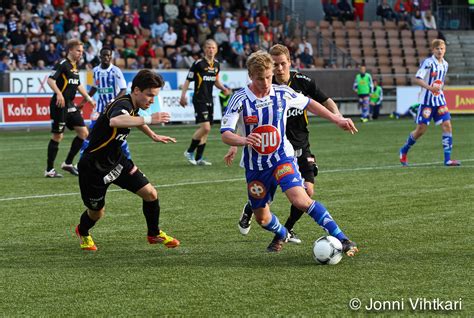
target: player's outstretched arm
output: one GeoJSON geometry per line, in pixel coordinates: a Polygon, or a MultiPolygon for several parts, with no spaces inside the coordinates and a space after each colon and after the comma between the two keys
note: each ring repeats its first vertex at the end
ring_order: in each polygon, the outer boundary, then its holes
{"type": "Polygon", "coordinates": [[[170,118],[170,114],[165,112],[157,112],[149,116],[137,117],[126,114],[114,117],[110,119],[110,126],[119,128],[138,127],[144,125],[154,124],[161,123],[165,123],[169,122],[170,118]]]}
{"type": "Polygon", "coordinates": [[[146,135],[152,139],[153,141],[158,142],[165,143],[165,144],[170,142],[175,143],[176,143],[176,139],[172,137],[160,135],[156,134],[148,125],[143,125],[136,127],[140,130],[146,135]]]}
{"type": "Polygon", "coordinates": [[[230,131],[226,131],[221,134],[221,138],[224,143],[231,146],[236,146],[259,145],[261,141],[261,135],[256,133],[250,133],[247,137],[243,137],[236,134],[230,131]]]}
{"type": "Polygon", "coordinates": [[[334,123],[342,129],[349,131],[352,134],[359,132],[350,118],[345,118],[332,113],[326,108],[319,103],[311,99],[307,107],[308,111],[323,118],[327,119],[334,123]]]}

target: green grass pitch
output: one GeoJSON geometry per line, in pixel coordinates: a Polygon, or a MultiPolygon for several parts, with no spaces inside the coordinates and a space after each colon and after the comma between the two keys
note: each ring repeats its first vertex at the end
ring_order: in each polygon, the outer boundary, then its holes
{"type": "MultiPolygon", "coordinates": [[[[182,246],[173,250],[147,243],[144,217],[141,211],[141,199],[112,185],[106,197],[106,215],[91,232],[99,250],[94,253],[81,251],[72,231],[84,209],[79,193],[77,178],[67,174],[63,179],[47,179],[43,177],[49,131],[22,132],[2,131],[0,135],[0,238],[0,314],[6,316],[175,316],[204,317],[238,316],[273,317],[279,316],[332,317],[367,315],[407,316],[412,315],[428,316],[449,314],[454,317],[474,315],[473,289],[474,141],[474,116],[453,118],[454,136],[453,158],[463,161],[462,167],[443,167],[442,162],[441,129],[433,124],[409,154],[410,168],[401,168],[398,161],[398,151],[414,126],[413,121],[384,119],[358,125],[359,133],[353,136],[340,130],[332,124],[315,119],[311,120],[311,144],[321,171],[316,182],[314,198],[324,203],[345,232],[360,245],[361,251],[354,259],[345,257],[337,266],[317,266],[312,258],[312,242],[325,233],[306,215],[294,228],[304,242],[300,245],[286,244],[280,254],[269,254],[264,251],[273,236],[253,223],[249,236],[241,236],[236,224],[246,199],[244,171],[236,164],[228,169],[222,159],[228,148],[221,142],[217,124],[213,129],[204,155],[214,164],[210,167],[189,166],[182,155],[196,126],[173,126],[155,127],[159,134],[177,137],[178,143],[169,145],[155,144],[137,130],[132,131],[129,142],[134,161],[158,189],[161,206],[161,228],[181,241],[182,246]],[[408,301],[419,297],[444,301],[462,300],[462,309],[456,311],[410,310],[408,301]],[[404,310],[369,311],[364,308],[371,300],[404,301],[404,310]],[[363,305],[359,311],[352,311],[348,305],[351,298],[359,298],[363,305]]],[[[289,213],[289,204],[279,189],[271,209],[284,222],[289,213]]],[[[73,135],[68,131],[60,147],[56,167],[64,160],[73,135]]]]}

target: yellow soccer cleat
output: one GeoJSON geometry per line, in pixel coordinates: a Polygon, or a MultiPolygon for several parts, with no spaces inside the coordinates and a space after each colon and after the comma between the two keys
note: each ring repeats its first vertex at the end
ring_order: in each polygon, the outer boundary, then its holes
{"type": "Polygon", "coordinates": [[[78,226],[77,225],[75,230],[76,234],[80,240],[80,246],[82,250],[96,251],[97,249],[97,247],[94,242],[91,236],[90,235],[86,236],[81,236],[79,232],[78,226]]]}
{"type": "Polygon", "coordinates": [[[163,244],[168,248],[174,248],[179,246],[180,245],[180,241],[166,234],[164,231],[160,230],[160,231],[159,235],[155,236],[147,236],[148,242],[151,244],[163,244]]]}

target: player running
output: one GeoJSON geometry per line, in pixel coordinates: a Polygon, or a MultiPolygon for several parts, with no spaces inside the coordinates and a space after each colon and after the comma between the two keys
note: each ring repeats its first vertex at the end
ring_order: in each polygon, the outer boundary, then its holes
{"type": "Polygon", "coordinates": [[[82,200],[87,208],[81,216],[80,223],[76,228],[76,233],[80,238],[80,247],[84,250],[98,250],[89,232],[89,231],[105,213],[105,197],[108,188],[112,183],[137,195],[143,199],[143,211],[148,228],[147,239],[150,244],[163,244],[170,249],[176,247],[180,244],[178,240],[168,235],[159,228],[160,205],[157,192],[145,176],[132,161],[125,156],[121,148],[122,143],[128,136],[130,132],[130,127],[136,127],[154,141],[163,143],[176,142],[174,138],[155,134],[147,125],[152,124],[169,122],[169,113],[158,112],[144,117],[138,116],[138,111],[148,109],[164,84],[163,79],[155,72],[148,70],[140,70],[132,82],[131,93],[117,99],[110,103],[98,119],[91,135],[89,145],[85,150],[79,162],[79,183],[82,200]]]}
{"type": "MultiPolygon", "coordinates": [[[[284,46],[280,44],[276,44],[271,48],[269,52],[274,62],[274,75],[272,80],[273,84],[286,85],[298,92],[313,99],[338,116],[342,117],[335,102],[324,94],[312,79],[296,71],[290,71],[291,62],[289,50],[284,46]]],[[[314,180],[318,173],[318,169],[315,158],[310,149],[307,110],[300,110],[295,108],[288,111],[286,136],[294,149],[297,160],[300,173],[304,180],[304,185],[307,193],[311,198],[314,193],[314,180]]],[[[305,212],[292,205],[290,210],[290,214],[284,226],[286,227],[289,233],[289,242],[300,244],[301,241],[294,232],[293,227],[305,212]]],[[[250,230],[250,225],[253,212],[249,203],[247,203],[244,208],[238,224],[239,230],[243,235],[247,235],[250,230]]],[[[235,157],[237,151],[237,147],[231,147],[224,159],[229,166],[235,157]]]]}
{"type": "Polygon", "coordinates": [[[246,172],[248,195],[257,223],[277,236],[277,240],[272,241],[267,250],[271,252],[279,252],[288,238],[288,231],[279,221],[277,217],[270,211],[269,204],[272,200],[278,184],[286,195],[290,202],[297,208],[306,212],[331,235],[342,241],[344,252],[351,257],[358,251],[356,244],[348,239],[323,205],[313,200],[308,196],[303,187],[303,182],[294,157],[294,151],[286,136],[286,120],[289,109],[294,108],[301,110],[307,110],[333,122],[341,128],[352,133],[358,132],[351,120],[335,115],[315,101],[296,92],[287,86],[281,86],[272,84],[274,62],[270,54],[263,51],[259,51],[252,54],[247,61],[247,66],[251,84],[235,93],[232,98],[222,119],[221,128],[221,135],[223,142],[231,146],[243,146],[243,161],[246,172]],[[237,126],[240,135],[235,134],[237,126]]]}

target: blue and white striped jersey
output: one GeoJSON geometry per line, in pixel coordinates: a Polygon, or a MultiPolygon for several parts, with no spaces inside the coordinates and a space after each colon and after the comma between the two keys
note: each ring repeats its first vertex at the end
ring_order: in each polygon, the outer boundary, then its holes
{"type": "Polygon", "coordinates": [[[93,75],[94,87],[97,87],[98,99],[96,109],[97,113],[102,113],[108,103],[114,99],[119,93],[121,89],[126,89],[127,87],[122,71],[116,66],[111,64],[107,69],[102,69],[101,65],[96,66],[93,70],[93,75]]]}
{"type": "Polygon", "coordinates": [[[296,92],[288,86],[273,84],[269,95],[262,98],[257,98],[249,88],[245,87],[238,91],[231,97],[222,119],[221,126],[221,133],[228,131],[236,132],[236,127],[238,132],[241,136],[247,137],[250,133],[260,133],[262,138],[261,144],[257,146],[244,146],[242,158],[244,165],[247,170],[256,170],[261,171],[273,167],[279,162],[283,160],[294,156],[294,151],[292,146],[286,137],[286,131],[287,113],[290,108],[295,108],[304,110],[310,101],[308,97],[296,92]]]}
{"type": "Polygon", "coordinates": [[[434,94],[430,91],[425,89],[426,88],[421,88],[420,95],[419,93],[420,104],[428,106],[441,106],[446,105],[446,100],[444,94],[442,90],[445,80],[446,75],[448,70],[448,63],[444,59],[441,63],[437,60],[435,56],[433,55],[422,62],[419,69],[416,74],[416,77],[425,81],[428,85],[433,86],[439,86],[442,88],[438,93],[434,94]]]}

